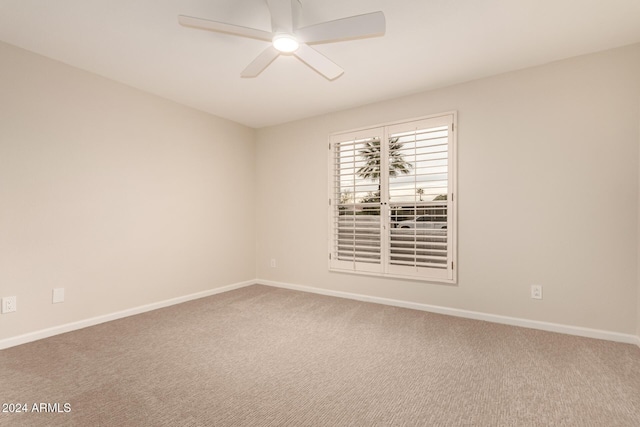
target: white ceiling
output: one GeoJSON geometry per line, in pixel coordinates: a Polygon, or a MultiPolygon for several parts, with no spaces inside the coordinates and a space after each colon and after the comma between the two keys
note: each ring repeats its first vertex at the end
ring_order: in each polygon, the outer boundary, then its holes
{"type": "Polygon", "coordinates": [[[270,16],[264,0],[0,0],[0,40],[189,106],[257,128],[317,115],[574,56],[640,42],[640,0],[302,0],[302,26],[380,10],[386,15],[387,28],[385,37],[348,41],[313,46],[345,69],[345,74],[333,81],[328,81],[292,56],[281,56],[255,79],[242,79],[239,74],[268,44],[262,41],[182,27],[177,23],[177,14],[183,14],[270,31],[270,16]]]}

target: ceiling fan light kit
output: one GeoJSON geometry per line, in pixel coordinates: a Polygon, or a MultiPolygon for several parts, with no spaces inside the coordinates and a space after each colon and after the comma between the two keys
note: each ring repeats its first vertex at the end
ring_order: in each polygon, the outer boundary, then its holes
{"type": "Polygon", "coordinates": [[[296,57],[329,80],[333,80],[343,74],[344,70],[310,45],[381,36],[385,34],[385,18],[383,12],[374,12],[321,23],[305,27],[298,28],[295,22],[301,7],[299,0],[266,0],[271,16],[272,32],[215,21],[181,15],[178,18],[179,23],[184,26],[261,40],[271,44],[242,71],[241,76],[248,78],[256,77],[272,62],[281,54],[292,55],[296,57]]]}
{"type": "Polygon", "coordinates": [[[299,47],[299,43],[295,37],[291,35],[287,34],[275,35],[272,41],[273,47],[275,47],[279,52],[284,53],[292,53],[296,51],[299,47]]]}

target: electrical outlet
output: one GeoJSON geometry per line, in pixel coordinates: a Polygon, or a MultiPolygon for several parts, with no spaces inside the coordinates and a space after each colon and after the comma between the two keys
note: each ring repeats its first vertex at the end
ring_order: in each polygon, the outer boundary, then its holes
{"type": "Polygon", "coordinates": [[[16,296],[13,296],[9,297],[3,297],[2,300],[2,314],[13,312],[17,311],[17,298],[16,296]]]}
{"type": "Polygon", "coordinates": [[[536,299],[542,299],[542,285],[531,285],[531,298],[536,299]]]}
{"type": "Polygon", "coordinates": [[[272,268],[276,268],[276,259],[271,259],[270,264],[270,265],[272,268]]]}

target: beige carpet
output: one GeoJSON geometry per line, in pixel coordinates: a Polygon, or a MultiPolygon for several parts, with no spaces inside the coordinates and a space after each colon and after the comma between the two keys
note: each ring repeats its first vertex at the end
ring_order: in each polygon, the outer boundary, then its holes
{"type": "Polygon", "coordinates": [[[61,412],[0,413],[1,426],[324,426],[463,426],[640,426],[640,349],[635,346],[537,331],[262,286],[253,286],[0,351],[0,403],[26,403],[31,411],[34,403],[51,403],[49,409],[61,412]]]}

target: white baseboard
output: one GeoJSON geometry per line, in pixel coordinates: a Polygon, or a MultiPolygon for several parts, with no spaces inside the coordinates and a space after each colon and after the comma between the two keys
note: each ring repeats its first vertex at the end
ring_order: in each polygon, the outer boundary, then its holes
{"type": "Polygon", "coordinates": [[[638,345],[640,348],[640,337],[628,334],[546,322],[525,319],[478,312],[412,302],[338,291],[324,289],[301,285],[265,280],[257,280],[256,283],[264,285],[325,295],[393,306],[459,317],[528,328],[598,339],[638,345]]]}
{"type": "Polygon", "coordinates": [[[86,319],[49,328],[1,340],[0,341],[0,350],[68,332],[123,318],[166,307],[197,299],[202,298],[256,284],[255,279],[250,281],[242,282],[205,291],[187,295],[132,308],[117,312],[86,319]]]}
{"type": "Polygon", "coordinates": [[[230,285],[137,307],[121,311],[49,328],[5,339],[0,340],[0,350],[45,338],[138,314],[229,291],[256,284],[264,285],[361,301],[400,307],[442,314],[509,325],[579,336],[632,344],[640,346],[640,337],[628,334],[531,320],[464,310],[372,296],[325,289],[267,280],[251,280],[230,285]]]}

